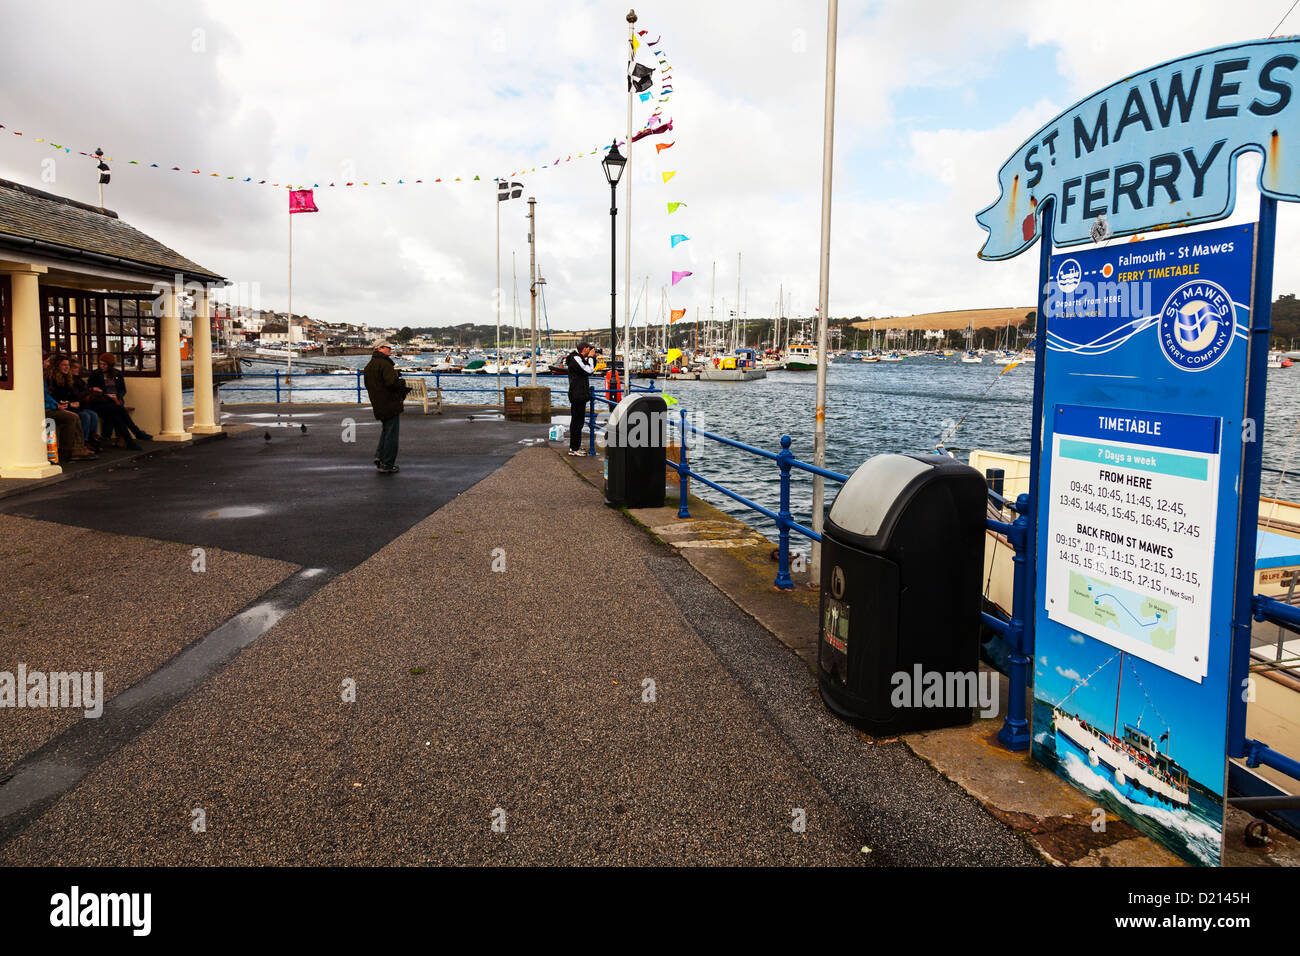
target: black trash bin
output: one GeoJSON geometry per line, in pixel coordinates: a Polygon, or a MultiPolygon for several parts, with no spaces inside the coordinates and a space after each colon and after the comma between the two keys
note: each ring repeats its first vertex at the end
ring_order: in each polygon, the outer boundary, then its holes
{"type": "Polygon", "coordinates": [[[663,507],[665,498],[667,426],[665,401],[660,394],[636,393],[628,396],[618,403],[610,413],[606,427],[605,501],[609,506],[636,508],[663,507]]]}
{"type": "Polygon", "coordinates": [[[824,527],[821,552],[821,592],[818,670],[820,694],[830,709],[878,736],[969,723],[976,704],[987,486],[980,472],[945,455],[880,455],[859,466],[837,495],[824,527]]]}

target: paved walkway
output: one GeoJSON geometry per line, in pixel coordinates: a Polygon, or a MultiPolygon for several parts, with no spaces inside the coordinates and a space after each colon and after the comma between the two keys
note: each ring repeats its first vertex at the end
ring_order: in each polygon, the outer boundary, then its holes
{"type": "MultiPolygon", "coordinates": [[[[601,502],[600,495],[549,448],[526,449],[354,566],[347,566],[138,735],[128,736],[72,789],[0,840],[0,861],[7,864],[554,863],[898,864],[1034,863],[1038,857],[1005,826],[898,743],[873,744],[824,712],[805,666],[689,566],[601,502]]],[[[418,466],[395,477],[416,491],[430,482],[418,466]]]]}

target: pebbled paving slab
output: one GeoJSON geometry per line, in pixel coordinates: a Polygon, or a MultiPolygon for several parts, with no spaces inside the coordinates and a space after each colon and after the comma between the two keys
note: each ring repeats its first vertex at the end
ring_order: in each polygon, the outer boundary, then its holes
{"type": "MultiPolygon", "coordinates": [[[[700,636],[691,615],[714,613],[677,594],[689,584],[663,576],[664,553],[546,448],[528,449],[351,570],[339,575],[0,849],[6,864],[351,864],[416,863],[743,864],[857,864],[876,861],[862,853],[864,828],[804,766],[760,694],[757,702],[700,636]]],[[[769,652],[794,662],[769,636],[769,652]]]]}
{"type": "MultiPolygon", "coordinates": [[[[16,674],[21,663],[30,672],[102,672],[103,698],[113,698],[297,569],[290,563],[213,548],[206,549],[198,566],[191,545],[105,532],[0,514],[0,671],[16,674]]],[[[0,770],[86,718],[84,709],[0,708],[0,770]]],[[[98,502],[86,496],[81,506],[92,511],[98,502]]]]}

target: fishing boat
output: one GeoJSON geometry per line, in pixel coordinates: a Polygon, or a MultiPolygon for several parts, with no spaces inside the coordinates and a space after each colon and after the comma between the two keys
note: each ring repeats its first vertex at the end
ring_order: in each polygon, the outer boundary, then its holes
{"type": "Polygon", "coordinates": [[[811,346],[805,345],[792,345],[788,349],[781,365],[782,369],[794,371],[815,371],[818,367],[818,359],[817,350],[811,346]]]}
{"type": "Polygon", "coordinates": [[[1123,734],[1119,734],[1119,714],[1125,652],[1119,651],[1102,669],[1118,658],[1120,663],[1116,689],[1115,725],[1111,733],[1065,710],[1065,706],[1076,691],[1087,682],[1080,682],[1062,702],[1054,707],[1051,731],[1055,734],[1057,759],[1072,753],[1111,781],[1120,795],[1130,802],[1151,806],[1185,806],[1190,802],[1187,772],[1168,755],[1169,729],[1160,738],[1166,749],[1163,753],[1149,735],[1140,729],[1141,716],[1136,727],[1124,723],[1123,734]]]}

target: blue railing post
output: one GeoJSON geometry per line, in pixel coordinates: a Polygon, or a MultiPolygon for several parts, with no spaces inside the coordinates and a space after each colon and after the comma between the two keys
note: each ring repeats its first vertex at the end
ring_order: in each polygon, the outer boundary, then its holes
{"type": "Polygon", "coordinates": [[[516,371],[514,374],[515,380],[515,386],[517,389],[520,385],[520,373],[516,371]]]}
{"type": "Polygon", "coordinates": [[[589,426],[589,442],[588,455],[593,457],[596,453],[595,448],[596,419],[596,397],[593,391],[589,396],[588,402],[589,406],[588,420],[589,426]]]}
{"type": "Polygon", "coordinates": [[[778,517],[777,523],[779,536],[778,559],[778,569],[774,584],[775,588],[785,590],[794,589],[794,584],[790,574],[789,563],[790,524],[792,517],[790,509],[790,495],[791,461],[794,456],[790,450],[791,438],[788,434],[781,437],[781,451],[778,455],[778,464],[780,471],[780,483],[778,517]]]}
{"type": "Polygon", "coordinates": [[[679,408],[681,440],[679,450],[679,508],[677,518],[682,519],[690,519],[690,514],[688,505],[689,489],[688,478],[689,480],[687,415],[686,408],[679,408]]]}
{"type": "Polygon", "coordinates": [[[278,405],[281,400],[280,377],[280,373],[278,369],[275,372],[275,380],[276,402],[278,405]]]}
{"type": "Polygon", "coordinates": [[[1032,520],[1029,494],[1022,494],[1016,499],[1017,516],[1011,527],[1008,538],[1014,550],[1012,616],[1007,625],[1005,636],[1010,649],[1008,706],[1004,723],[997,736],[999,741],[1010,750],[1023,751],[1029,747],[1031,735],[1026,713],[1025,698],[1028,686],[1029,662],[1025,645],[1028,632],[1026,622],[1032,611],[1030,604],[1028,546],[1032,520]]]}
{"type": "Polygon", "coordinates": [[[361,390],[363,378],[363,373],[361,369],[356,370],[356,387],[357,403],[358,405],[362,404],[361,394],[361,390]]]}

